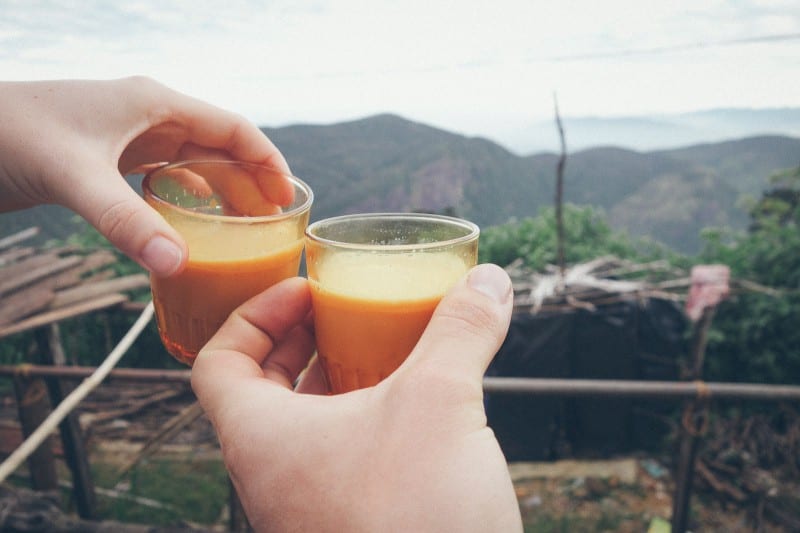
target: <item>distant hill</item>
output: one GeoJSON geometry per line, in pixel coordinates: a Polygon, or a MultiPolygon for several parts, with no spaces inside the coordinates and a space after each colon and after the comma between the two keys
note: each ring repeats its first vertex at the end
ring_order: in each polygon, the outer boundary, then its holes
{"type": "MultiPolygon", "coordinates": [[[[723,108],[688,113],[614,117],[561,117],[566,133],[568,150],[577,151],[601,145],[624,147],[641,151],[662,150],[699,144],[714,143],[732,139],[769,135],[780,135],[800,137],[800,108],[732,109],[723,108]]],[[[517,127],[514,131],[498,141],[516,153],[526,155],[544,151],[558,150],[560,145],[553,120],[545,120],[517,127]]]]}
{"type": "MultiPolygon", "coordinates": [[[[553,202],[557,153],[541,153],[523,158],[486,139],[466,137],[392,115],[379,115],[355,121],[330,125],[298,125],[263,130],[287,157],[294,173],[308,182],[316,193],[311,219],[362,211],[452,211],[485,227],[532,215],[553,202]]],[[[564,176],[566,201],[602,207],[615,229],[628,231],[631,235],[651,237],[685,253],[693,253],[699,250],[699,230],[712,224],[741,229],[746,226],[748,216],[737,204],[742,195],[758,195],[767,185],[767,179],[776,172],[800,165],[800,139],[786,136],[761,136],[648,152],[609,146],[569,152],[564,176]]],[[[45,235],[62,236],[72,230],[69,214],[59,208],[48,206],[12,214],[0,215],[0,235],[35,224],[42,225],[45,235]]]]}
{"type": "Polygon", "coordinates": [[[364,211],[402,211],[421,210],[438,211],[451,208],[483,225],[498,224],[513,215],[535,212],[552,197],[553,186],[550,169],[539,169],[494,143],[480,138],[468,138],[390,115],[381,115],[361,120],[327,126],[295,126],[264,130],[286,156],[294,173],[307,181],[315,191],[315,204],[311,211],[314,218],[364,211]]]}
{"type": "MultiPolygon", "coordinates": [[[[440,211],[450,208],[484,226],[499,224],[513,217],[534,216],[541,207],[552,205],[557,154],[546,152],[522,158],[485,139],[464,137],[391,115],[380,115],[361,120],[326,126],[297,126],[263,130],[286,155],[294,173],[308,181],[317,193],[312,219],[357,211],[416,210],[440,211]]],[[[614,228],[627,231],[633,236],[649,236],[685,253],[699,251],[699,230],[710,225],[744,229],[749,218],[737,202],[744,195],[758,195],[774,172],[800,165],[800,139],[781,136],[762,136],[660,151],[642,152],[616,147],[598,147],[569,153],[565,173],[565,201],[603,208],[614,228]]]]}

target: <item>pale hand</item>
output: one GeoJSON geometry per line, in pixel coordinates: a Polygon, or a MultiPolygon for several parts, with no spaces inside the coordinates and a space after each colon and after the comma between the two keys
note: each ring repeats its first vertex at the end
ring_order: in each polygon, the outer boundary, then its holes
{"type": "Polygon", "coordinates": [[[313,361],[293,392],[291,385],[308,363],[314,349],[308,283],[296,277],[271,288],[240,307],[200,353],[193,367],[192,386],[218,433],[226,465],[252,525],[259,531],[372,532],[378,531],[427,532],[522,532],[519,510],[507,466],[495,436],[486,425],[481,378],[508,330],[513,297],[509,278],[499,267],[484,264],[472,270],[442,301],[418,345],[405,363],[377,387],[329,397],[318,366],[313,361]]]}
{"type": "MultiPolygon", "coordinates": [[[[221,158],[265,164],[288,173],[289,169],[282,155],[260,130],[240,116],[176,92],[148,78],[134,77],[109,81],[82,81],[0,82],[0,211],[20,209],[44,203],[61,204],[80,214],[118,248],[143,266],[159,275],[170,275],[184,268],[188,253],[184,240],[126,184],[122,176],[159,163],[184,159],[221,158]]],[[[265,201],[284,203],[288,180],[285,188],[264,190],[265,201]]]]}

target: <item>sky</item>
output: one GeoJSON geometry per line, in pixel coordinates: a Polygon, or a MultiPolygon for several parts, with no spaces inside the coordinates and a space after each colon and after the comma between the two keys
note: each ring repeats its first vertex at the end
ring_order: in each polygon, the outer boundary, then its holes
{"type": "Polygon", "coordinates": [[[564,0],[557,1],[513,0],[299,0],[255,1],[85,0],[0,0],[0,79],[114,78],[137,74],[150,76],[173,88],[242,114],[260,126],[276,127],[296,123],[329,124],[387,112],[457,133],[487,137],[501,142],[528,123],[552,119],[556,98],[561,116],[625,116],[674,113],[724,107],[771,107],[800,106],[800,9],[797,0],[564,0]]]}

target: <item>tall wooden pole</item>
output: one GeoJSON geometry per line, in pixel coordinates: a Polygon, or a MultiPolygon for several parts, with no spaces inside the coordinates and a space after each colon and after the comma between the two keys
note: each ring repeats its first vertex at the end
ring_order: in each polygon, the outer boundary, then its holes
{"type": "MultiPolygon", "coordinates": [[[[58,425],[66,462],[71,472],[72,477],[73,493],[78,514],[82,519],[94,519],[96,515],[96,497],[87,452],[77,414],[73,411],[58,425]]],[[[39,358],[41,363],[56,366],[65,366],[66,359],[61,341],[59,328],[57,324],[52,324],[44,328],[36,329],[36,340],[39,347],[39,358]]],[[[70,392],[64,383],[59,380],[48,380],[48,389],[51,400],[55,405],[59,404],[70,392]]]]}
{"type": "MultiPolygon", "coordinates": [[[[14,378],[14,388],[17,402],[19,418],[24,439],[28,437],[45,419],[48,415],[50,410],[46,384],[43,378],[29,378],[21,375],[14,378]]],[[[26,459],[30,477],[31,488],[38,491],[53,491],[58,490],[58,479],[51,437],[47,439],[26,459]]]]}
{"type": "MultiPolygon", "coordinates": [[[[689,518],[691,509],[690,503],[697,451],[704,426],[707,422],[707,402],[702,399],[696,399],[686,403],[681,426],[679,452],[675,480],[675,490],[673,500],[671,531],[675,533],[684,533],[688,528],[689,518]]],[[[707,336],[712,320],[715,308],[710,306],[704,310],[700,319],[696,324],[692,340],[689,378],[693,380],[701,380],[707,336]]]]}
{"type": "Polygon", "coordinates": [[[558,107],[558,102],[554,95],[555,117],[560,141],[561,151],[556,170],[555,205],[556,228],[557,238],[557,259],[560,276],[560,284],[562,289],[563,287],[565,272],[565,254],[563,212],[563,192],[564,172],[566,161],[566,144],[564,131],[558,107]]]}

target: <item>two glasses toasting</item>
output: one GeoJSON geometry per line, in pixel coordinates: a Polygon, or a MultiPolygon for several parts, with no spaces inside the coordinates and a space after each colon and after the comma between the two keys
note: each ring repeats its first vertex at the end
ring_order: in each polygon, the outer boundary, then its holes
{"type": "Polygon", "coordinates": [[[189,249],[188,265],[180,274],[165,278],[150,278],[160,336],[169,353],[180,361],[191,365],[198,352],[235,308],[277,282],[298,274],[304,247],[311,292],[318,356],[331,393],[337,394],[375,385],[394,371],[411,352],[428,323],[439,300],[477,261],[479,228],[474,224],[457,218],[424,214],[383,213],[346,215],[308,223],[313,192],[302,180],[262,166],[228,161],[188,161],[160,167],[146,175],[143,185],[145,199],[185,238],[189,249]],[[283,198],[282,204],[263,203],[264,196],[283,198]]]}

